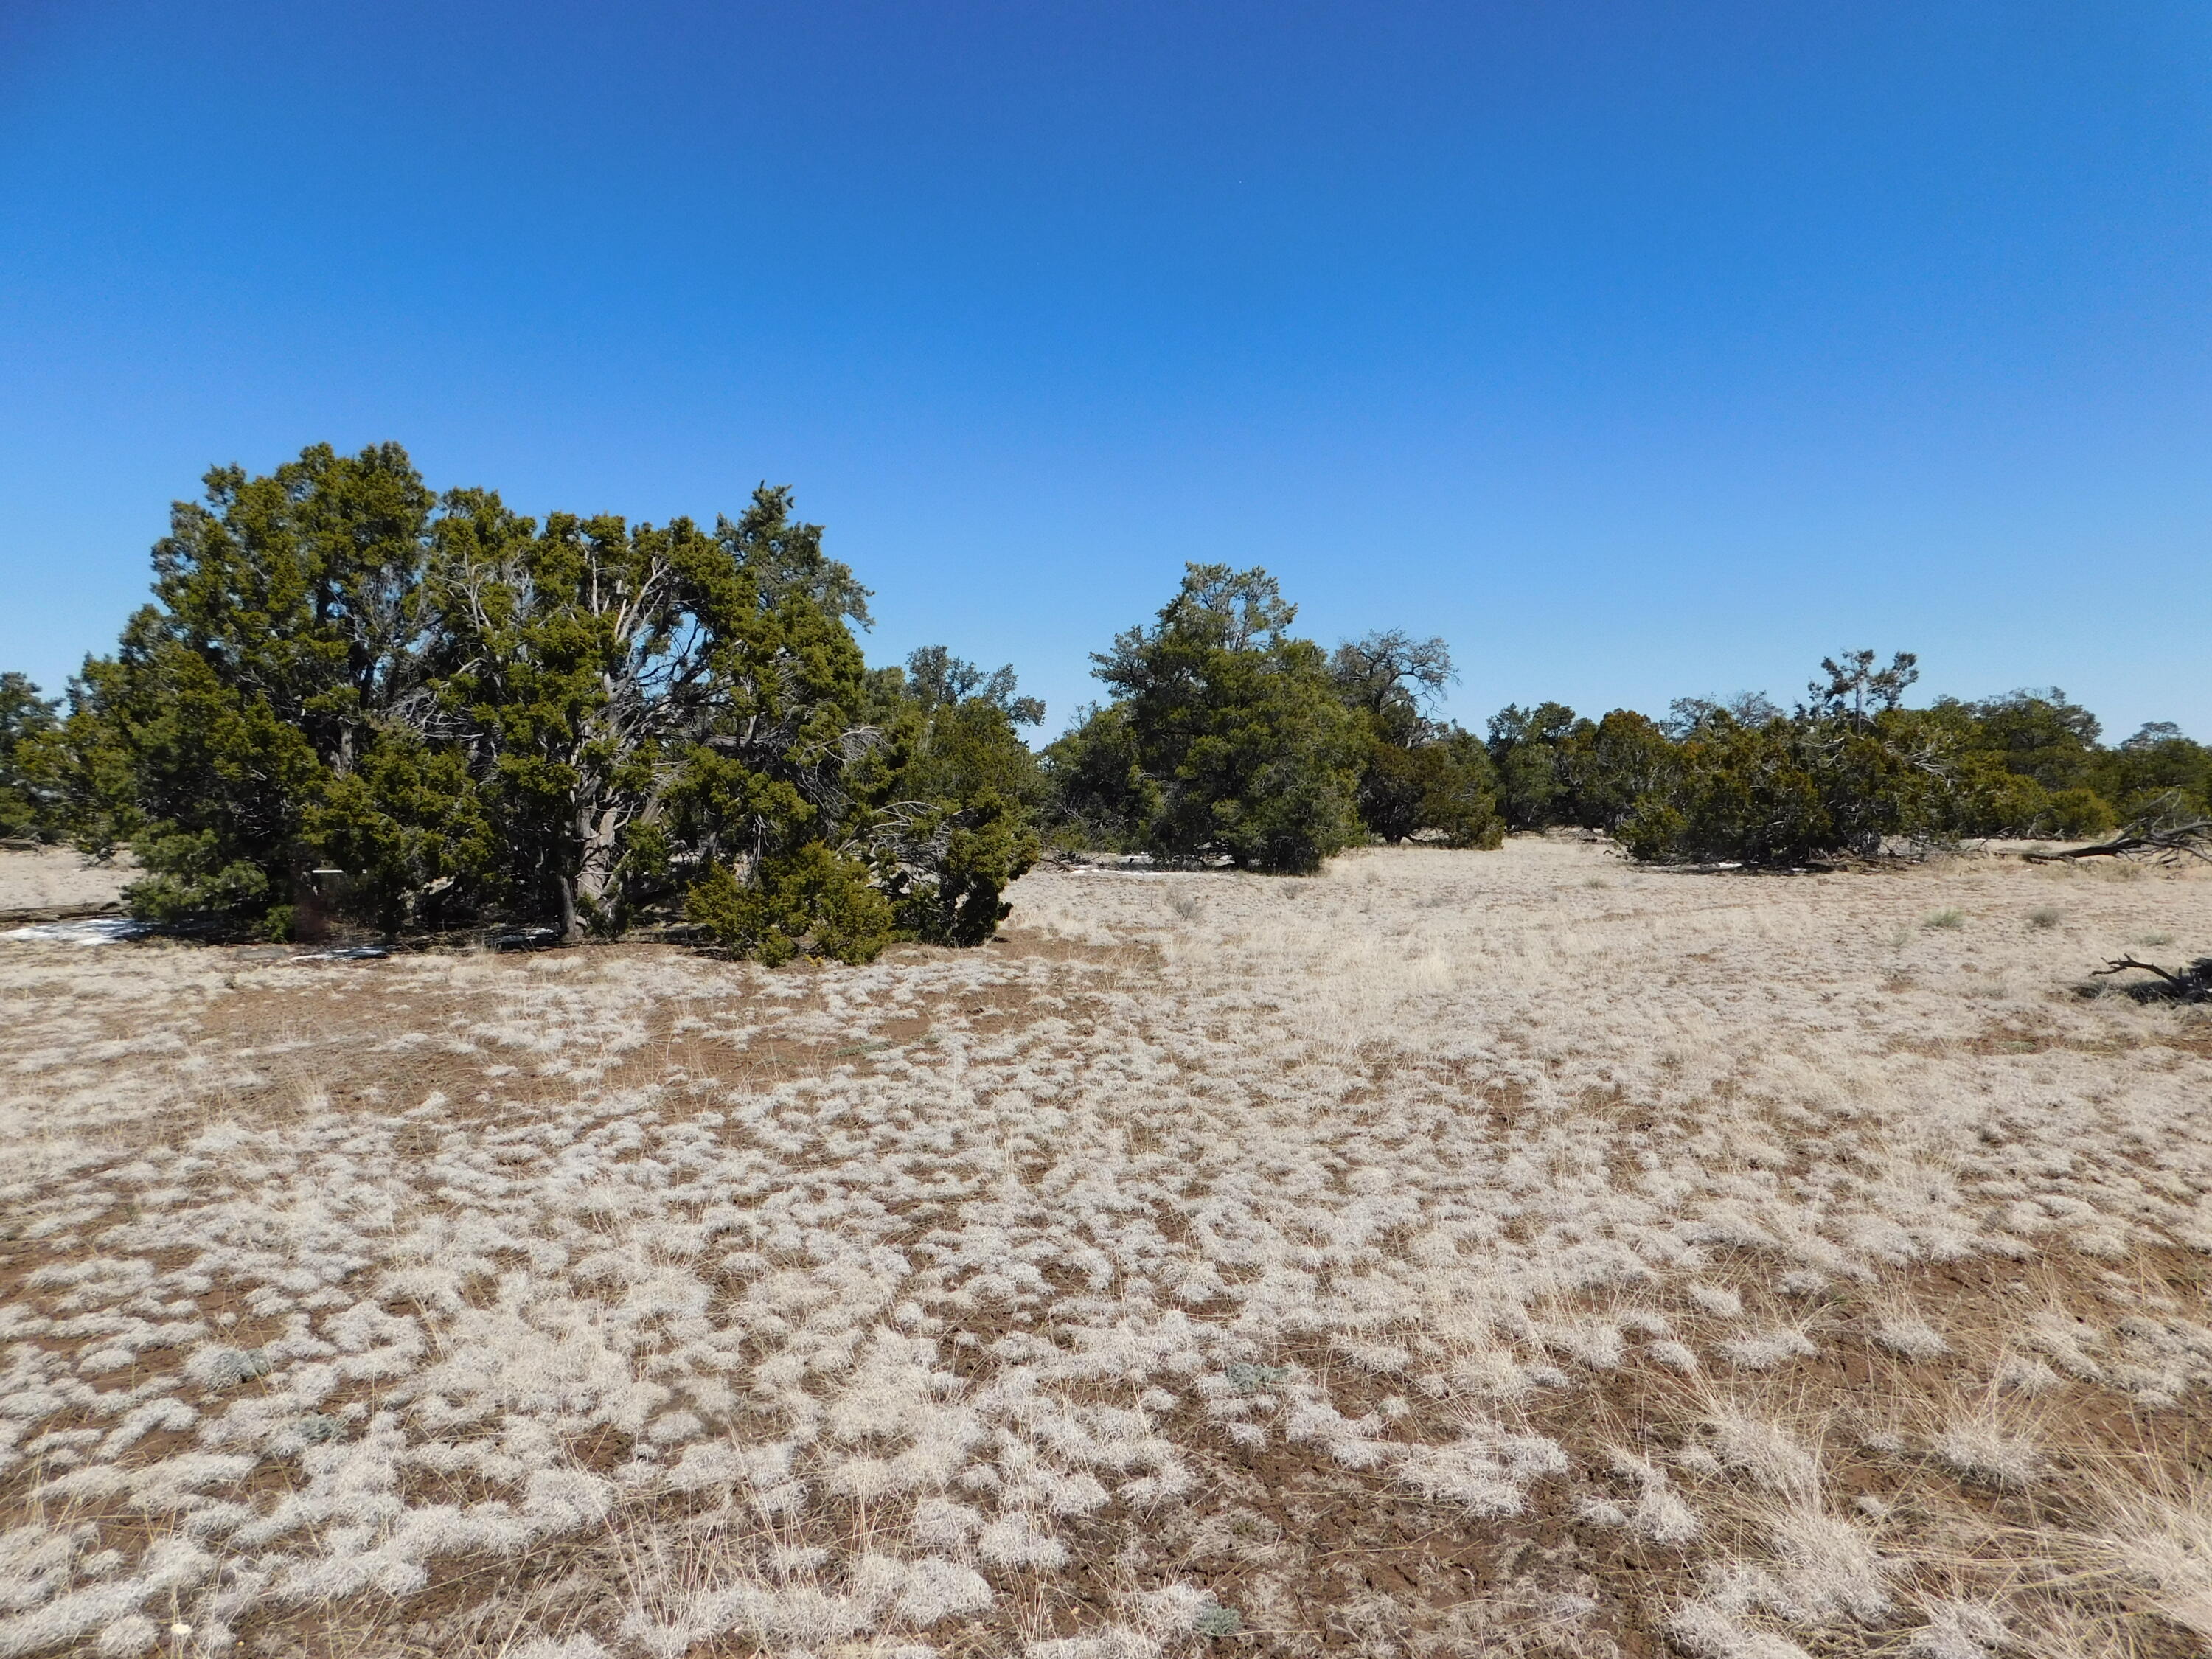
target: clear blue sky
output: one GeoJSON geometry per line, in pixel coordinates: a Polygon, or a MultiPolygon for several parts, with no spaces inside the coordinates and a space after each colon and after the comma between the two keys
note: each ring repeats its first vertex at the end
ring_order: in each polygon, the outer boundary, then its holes
{"type": "Polygon", "coordinates": [[[1821,654],[1850,645],[1918,650],[1930,691],[2060,683],[2123,734],[2154,717],[2212,733],[2212,9],[2201,2],[1442,3],[477,4],[7,0],[0,30],[0,659],[54,687],[138,602],[168,505],[218,460],[265,470],[311,441],[402,441],[433,485],[489,484],[517,507],[708,517],[781,481],[878,594],[875,661],[938,641],[988,665],[1011,659],[1060,723],[1093,690],[1085,653],[1164,602],[1188,558],[1269,566],[1323,641],[1395,623],[1448,637],[1464,670],[1453,710],[1473,725],[1506,701],[1557,696],[1589,712],[1759,687],[1788,699],[1821,654]]]}

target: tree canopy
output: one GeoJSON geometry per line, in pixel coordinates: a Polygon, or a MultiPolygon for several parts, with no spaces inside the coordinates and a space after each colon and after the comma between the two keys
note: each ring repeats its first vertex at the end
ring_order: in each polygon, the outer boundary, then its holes
{"type": "Polygon", "coordinates": [[[990,934],[1005,909],[999,895],[1034,855],[1034,787],[1013,721],[1042,715],[1006,671],[979,679],[941,651],[919,653],[914,679],[870,674],[849,624],[866,622],[868,591],[822,550],[821,529],[793,520],[789,490],[763,486],[736,520],[632,524],[613,515],[519,515],[487,489],[428,490],[396,445],[345,456],[317,446],[265,477],[216,468],[200,502],[179,503],[155,556],[154,600],[131,619],[116,654],[87,663],[57,737],[73,828],[89,848],[129,842],[146,871],[128,897],[144,918],[220,935],[284,934],[337,918],[401,933],[496,920],[544,923],[568,939],[686,913],[727,946],[776,959],[803,951],[859,959],[900,934],[969,944],[990,934]]]}
{"type": "Polygon", "coordinates": [[[1317,646],[1289,632],[1297,613],[1264,569],[1194,563],[1153,625],[1128,629],[1092,660],[1116,699],[1054,748],[1052,763],[1079,806],[1148,851],[1169,859],[1224,858],[1243,867],[1274,872],[1308,872],[1352,841],[1358,828],[1353,798],[1358,764],[1358,732],[1317,646]]]}
{"type": "Polygon", "coordinates": [[[1826,659],[1804,703],[1788,714],[1764,695],[1677,699],[1662,723],[1622,709],[1594,722],[1557,703],[1505,709],[1490,722],[1491,747],[1507,819],[1519,830],[1571,824],[1616,835],[1636,856],[1653,860],[1795,863],[1838,854],[1871,855],[1894,842],[1934,843],[1973,836],[2088,836],[2154,811],[2212,811],[2212,752],[2168,726],[2150,727],[2116,749],[2100,748],[2096,719],[2059,690],[2018,691],[1972,703],[1944,696],[1917,710],[1903,704],[1919,672],[1913,653],[1895,653],[1885,668],[1870,649],[1826,659]]]}

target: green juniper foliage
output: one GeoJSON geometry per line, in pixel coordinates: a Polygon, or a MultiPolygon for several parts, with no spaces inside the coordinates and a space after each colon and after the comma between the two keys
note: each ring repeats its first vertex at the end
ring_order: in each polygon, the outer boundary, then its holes
{"type": "Polygon", "coordinates": [[[1345,704],[1320,647],[1288,633],[1296,612],[1263,568],[1237,572],[1222,564],[1189,564],[1179,592],[1160,611],[1154,626],[1130,628],[1094,659],[1097,675],[1117,696],[1053,749],[1051,764],[1079,815],[1105,823],[1155,856],[1176,860],[1224,858],[1240,867],[1275,873],[1307,873],[1360,836],[1357,797],[1365,736],[1360,719],[1345,704]]]}
{"type": "Polygon", "coordinates": [[[208,473],[204,503],[177,503],[168,535],[154,548],[155,602],[132,616],[114,658],[89,661],[73,689],[69,732],[84,831],[95,843],[128,838],[147,873],[126,895],[136,914],[149,920],[228,933],[284,934],[320,856],[307,822],[334,780],[354,773],[420,689],[420,590],[432,497],[395,445],[341,459],[324,445],[260,478],[232,466],[208,473]]]}
{"type": "Polygon", "coordinates": [[[1447,684],[1456,678],[1449,649],[1441,637],[1418,641],[1402,629],[1382,630],[1340,646],[1330,661],[1340,694],[1361,724],[1362,753],[1357,800],[1360,819],[1370,834],[1393,845],[1417,836],[1461,847],[1496,847],[1505,828],[1498,811],[1495,774],[1486,748],[1459,726],[1433,719],[1435,705],[1447,684]]]}
{"type": "Polygon", "coordinates": [[[1490,754],[1475,738],[1434,715],[1435,704],[1455,672],[1445,641],[1388,629],[1340,645],[1332,656],[1289,631],[1297,612],[1266,571],[1194,563],[1152,626],[1129,629],[1093,661],[1115,700],[1079,711],[1076,726],[1045,753],[1049,812],[1060,841],[1140,850],[1172,860],[1219,860],[1266,873],[1310,873],[1338,849],[1370,837],[1395,843],[1416,837],[1455,846],[1497,846],[1504,831],[1490,754]]]}
{"type": "Polygon", "coordinates": [[[0,836],[51,842],[60,839],[66,827],[65,796],[58,781],[58,702],[42,697],[39,687],[22,673],[0,673],[0,836]]]}
{"type": "Polygon", "coordinates": [[[265,477],[216,468],[201,503],[179,503],[155,556],[155,600],[131,618],[115,656],[88,662],[58,728],[30,705],[11,714],[0,787],[16,787],[16,750],[46,745],[39,775],[82,846],[131,845],[147,872],[126,894],[142,918],[222,936],[281,936],[332,916],[398,932],[497,921],[547,922],[566,939],[685,912],[717,944],[775,961],[801,952],[863,961],[899,935],[969,944],[989,936],[1006,911],[1002,890],[1033,858],[1038,779],[1012,723],[1042,717],[1006,672],[977,678],[940,653],[917,688],[868,672],[849,624],[867,623],[866,589],[822,550],[820,528],[794,520],[788,490],[763,487],[736,520],[632,524],[613,515],[525,517],[481,489],[432,495],[396,445],[344,456],[317,446],[265,477]]]}
{"type": "Polygon", "coordinates": [[[969,945],[988,939],[1008,911],[1004,890],[1035,862],[1040,848],[1035,821],[1046,802],[1048,786],[1036,758],[1015,730],[1043,720],[1043,704],[1019,695],[1010,665],[986,673],[939,647],[927,647],[910,655],[904,675],[890,669],[882,677],[883,718],[893,740],[885,748],[873,856],[903,931],[927,941],[969,945]]]}
{"type": "Polygon", "coordinates": [[[1973,703],[1941,697],[1925,709],[1905,709],[1902,695],[1918,676],[1914,656],[1900,653],[1879,671],[1870,650],[1826,659],[1805,704],[1788,716],[1762,699],[1741,701],[1734,710],[1708,702],[1677,702],[1668,760],[1655,764],[1626,812],[1607,822],[1603,808],[1620,798],[1582,796],[1574,822],[1616,830],[1632,854],[1648,860],[1797,863],[1836,854],[1871,855],[1892,840],[1936,842],[1985,836],[2089,837],[2127,818],[2212,817],[2212,753],[2168,727],[2153,727],[2116,750],[2099,749],[2097,720],[2059,691],[2020,691],[1973,703]]]}
{"type": "Polygon", "coordinates": [[[1634,813],[1639,802],[1673,789],[1680,774],[1683,757],[1659,725],[1644,715],[1626,710],[1613,710],[1595,723],[1578,719],[1559,745],[1557,769],[1562,788],[1557,799],[1569,805],[1572,823],[1614,834],[1634,813]]]}
{"type": "Polygon", "coordinates": [[[1489,719],[1487,748],[1498,776],[1500,808],[1509,829],[1519,831],[1539,830],[1573,820],[1565,809],[1568,789],[1562,745],[1577,723],[1574,711],[1564,704],[1548,701],[1526,711],[1511,704],[1489,719]]]}

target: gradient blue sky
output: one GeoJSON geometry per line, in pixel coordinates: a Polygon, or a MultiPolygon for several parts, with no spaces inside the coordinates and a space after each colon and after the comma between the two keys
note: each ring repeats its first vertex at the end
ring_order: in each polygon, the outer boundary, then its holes
{"type": "Polygon", "coordinates": [[[2212,7],[2177,3],[1302,3],[314,4],[8,0],[0,29],[0,657],[58,686],[143,596],[148,546],[210,462],[268,468],[311,441],[402,441],[433,484],[487,483],[518,507],[708,517],[780,481],[878,593],[872,660],[937,641],[989,665],[1010,659],[1060,724],[1093,690],[1085,654],[1164,601],[1188,558],[1267,564],[1323,641],[1395,623],[1448,637],[1464,672],[1452,708],[1472,725],[1505,702],[1556,696],[1590,712],[1756,687],[1791,696],[1820,655],[1848,645],[1918,650],[1929,692],[2060,683],[2122,734],[2160,717],[2212,738],[2212,7]]]}

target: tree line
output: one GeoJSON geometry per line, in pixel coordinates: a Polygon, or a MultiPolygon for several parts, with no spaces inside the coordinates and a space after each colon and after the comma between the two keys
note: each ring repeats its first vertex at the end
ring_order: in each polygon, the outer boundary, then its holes
{"type": "Polygon", "coordinates": [[[129,906],[147,921],[216,938],[302,936],[340,922],[398,936],[526,923],[568,939],[677,923],[729,951],[775,963],[799,953],[866,961],[893,939],[977,944],[1006,915],[1005,890],[1049,844],[1300,874],[1366,841],[1494,848],[1506,834],[1569,825],[1607,833],[1642,860],[1786,864],[1983,836],[2088,836],[2120,823],[2212,812],[2212,751],[2161,724],[2106,747],[2095,717],[2055,690],[1905,708],[1917,662],[1858,650],[1829,659],[1792,709],[1756,695],[1588,718],[1556,702],[1500,710],[1480,736],[1438,716],[1454,665],[1443,641],[1389,629],[1328,649],[1295,633],[1296,610],[1266,571],[1194,563],[1155,619],[1120,634],[1092,660],[1108,695],[1040,752],[1018,734],[1045,714],[1005,667],[988,672],[938,647],[870,669],[856,639],[871,596],[780,489],[760,488],[738,518],[631,524],[614,515],[516,514],[489,489],[429,490],[397,445],[344,456],[319,445],[263,477],[218,467],[153,550],[153,599],[54,701],[17,673],[0,677],[0,834],[136,854],[129,906]]]}
{"type": "Polygon", "coordinates": [[[2125,822],[2185,821],[2212,816],[2212,750],[2159,722],[2108,748],[2094,715],[2056,689],[1905,707],[1919,672],[1913,654],[1851,651],[1826,660],[1793,709],[1753,693],[1726,702],[1679,698],[1662,719],[1618,708],[1594,720],[1557,702],[1509,706],[1489,719],[1483,738],[1433,716],[1453,667],[1444,641],[1388,630],[1339,647],[1332,655],[1290,632],[1295,612],[1264,572],[1196,564],[1153,625],[1127,631],[1094,661],[1114,700],[1092,708],[1042,757],[1052,809],[1047,835],[1178,859],[1212,857],[1264,872],[1310,872],[1335,851],[1364,840],[1495,848],[1504,834],[1571,826],[1607,834],[1644,861],[1787,865],[1984,836],[2091,836],[2125,822]]]}

